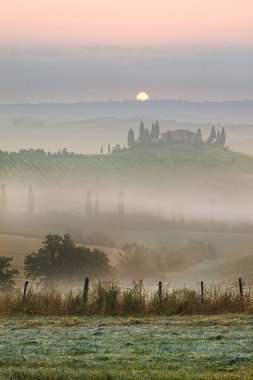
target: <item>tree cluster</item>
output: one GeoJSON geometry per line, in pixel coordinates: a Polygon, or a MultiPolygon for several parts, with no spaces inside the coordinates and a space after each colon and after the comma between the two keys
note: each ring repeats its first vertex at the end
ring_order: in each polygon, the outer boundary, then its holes
{"type": "Polygon", "coordinates": [[[39,279],[45,282],[50,282],[63,281],[67,278],[83,278],[85,275],[97,278],[105,278],[109,275],[111,270],[108,257],[104,252],[98,249],[90,250],[89,248],[75,245],[69,235],[64,235],[64,237],[57,235],[48,235],[42,244],[42,246],[37,252],[33,252],[25,257],[24,264],[24,270],[27,277],[34,279],[39,279]]]}
{"type": "Polygon", "coordinates": [[[214,126],[212,126],[211,129],[210,134],[207,140],[207,144],[213,144],[219,146],[224,146],[226,142],[226,135],[224,127],[223,126],[221,132],[219,131],[216,132],[216,130],[214,126]]]}
{"type": "Polygon", "coordinates": [[[147,128],[145,128],[143,121],[141,121],[139,129],[139,135],[137,140],[135,136],[134,132],[132,128],[128,130],[128,145],[130,148],[135,146],[139,144],[145,145],[151,142],[159,141],[160,135],[160,130],[159,123],[157,120],[156,122],[152,124],[151,131],[147,128]]]}
{"type": "Polygon", "coordinates": [[[179,271],[183,270],[189,266],[207,259],[214,259],[216,256],[215,248],[200,241],[196,240],[191,240],[184,246],[177,250],[171,250],[166,247],[162,247],[158,249],[152,249],[136,243],[127,244],[123,245],[118,264],[119,274],[124,278],[130,278],[134,279],[141,278],[161,278],[166,276],[168,272],[175,271],[179,271]]]}

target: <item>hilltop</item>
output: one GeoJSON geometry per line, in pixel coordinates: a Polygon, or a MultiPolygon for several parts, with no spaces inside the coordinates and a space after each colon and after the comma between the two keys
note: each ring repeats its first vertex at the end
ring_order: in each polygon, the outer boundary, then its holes
{"type": "Polygon", "coordinates": [[[66,151],[55,153],[46,153],[42,150],[22,150],[18,153],[0,152],[0,174],[2,182],[26,185],[32,183],[37,186],[43,186],[60,185],[64,183],[66,187],[85,186],[111,185],[119,187],[146,186],[150,188],[158,186],[162,189],[175,188],[182,185],[186,185],[195,188],[202,186],[210,188],[214,191],[223,187],[227,188],[231,185],[239,184],[242,190],[247,190],[245,187],[253,184],[253,157],[248,155],[217,147],[206,145],[189,145],[178,144],[171,146],[164,146],[144,147],[137,150],[127,149],[119,153],[100,155],[86,155],[70,153],[66,151]]]}

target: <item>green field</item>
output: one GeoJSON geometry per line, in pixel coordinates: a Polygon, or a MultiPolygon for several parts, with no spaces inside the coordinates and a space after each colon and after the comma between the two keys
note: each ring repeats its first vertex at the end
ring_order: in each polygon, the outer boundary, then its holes
{"type": "Polygon", "coordinates": [[[87,181],[91,185],[105,184],[109,186],[115,185],[120,186],[128,186],[129,182],[133,185],[148,186],[147,190],[154,188],[166,189],[169,184],[170,189],[177,188],[186,184],[196,191],[199,186],[206,188],[210,187],[218,191],[222,188],[236,183],[247,184],[252,183],[253,157],[251,156],[211,146],[190,146],[181,144],[173,146],[163,146],[147,148],[140,148],[133,151],[129,149],[122,153],[107,155],[50,154],[46,155],[40,152],[6,153],[1,151],[0,158],[0,176],[3,182],[23,184],[32,183],[38,186],[58,185],[64,183],[65,188],[87,185],[87,181]]]}
{"type": "Polygon", "coordinates": [[[245,315],[225,315],[212,317],[173,317],[135,318],[81,317],[61,318],[57,317],[39,318],[24,317],[10,318],[0,318],[0,379],[46,379],[50,380],[59,379],[127,380],[148,379],[157,380],[178,379],[253,379],[253,317],[245,315]]]}

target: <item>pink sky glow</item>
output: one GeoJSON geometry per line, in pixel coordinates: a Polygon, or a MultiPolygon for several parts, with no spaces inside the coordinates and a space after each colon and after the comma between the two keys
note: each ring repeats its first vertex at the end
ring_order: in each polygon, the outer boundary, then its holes
{"type": "Polygon", "coordinates": [[[92,45],[137,45],[184,44],[194,44],[229,45],[233,44],[252,45],[253,41],[253,0],[158,0],[154,1],[134,0],[15,0],[2,0],[0,7],[0,44],[5,45],[29,44],[92,45]]]}

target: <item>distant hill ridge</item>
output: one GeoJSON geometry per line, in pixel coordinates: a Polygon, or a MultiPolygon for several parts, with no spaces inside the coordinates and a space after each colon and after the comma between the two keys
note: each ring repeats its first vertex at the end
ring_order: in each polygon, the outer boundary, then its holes
{"type": "Polygon", "coordinates": [[[238,123],[253,123],[253,100],[237,101],[227,101],[223,102],[211,101],[196,102],[192,101],[176,100],[152,100],[144,102],[139,102],[132,100],[127,101],[89,102],[65,103],[39,103],[31,104],[27,103],[21,104],[4,104],[0,105],[0,117],[12,116],[13,117],[27,116],[34,117],[69,117],[73,118],[114,117],[122,117],[151,116],[157,118],[166,118],[170,120],[184,121],[207,122],[238,123]]]}

